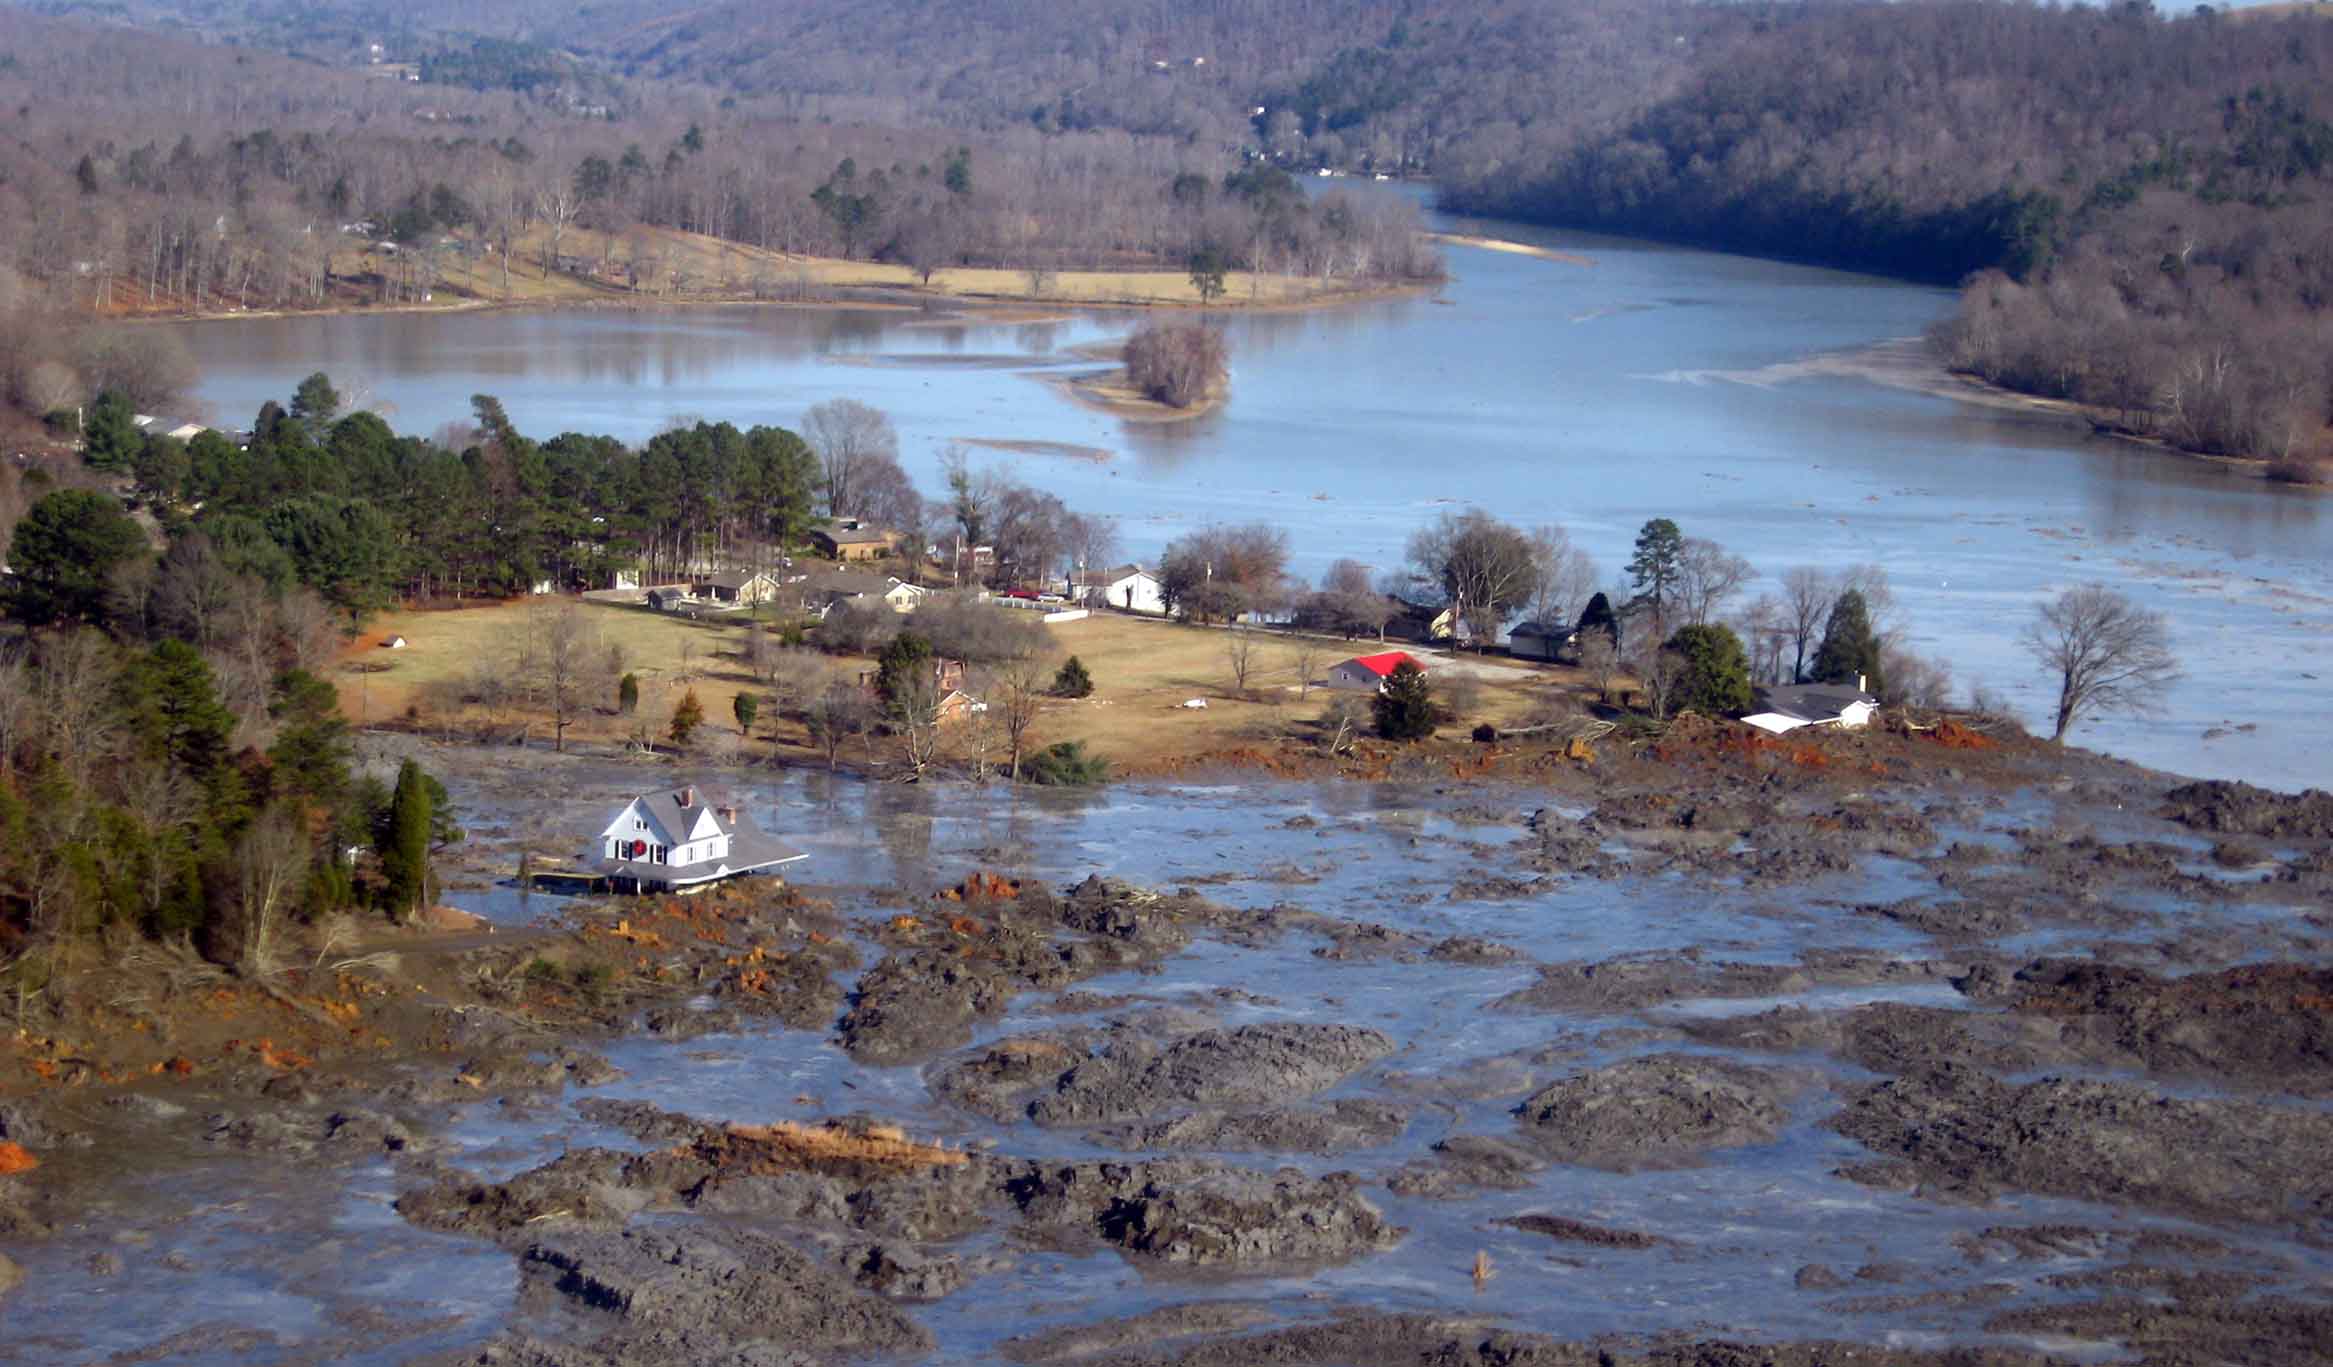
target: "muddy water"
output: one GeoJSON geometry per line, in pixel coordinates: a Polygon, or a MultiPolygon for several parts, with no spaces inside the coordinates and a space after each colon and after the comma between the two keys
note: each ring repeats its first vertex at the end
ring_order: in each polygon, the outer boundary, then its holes
{"type": "MultiPolygon", "coordinates": [[[[982,791],[873,787],[806,774],[742,787],[766,824],[809,840],[818,855],[804,874],[846,914],[872,919],[982,867],[1063,884],[1097,871],[1160,887],[1190,882],[1233,907],[1289,904],[1424,937],[1477,936],[1517,950],[1518,960],[1478,967],[1406,955],[1324,958],[1328,940],[1300,932],[1251,948],[1205,939],[1157,966],[1079,983],[1108,1006],[1068,1015],[1049,993],[1027,993],[973,1042],[1159,1009],[1224,1026],[1271,1021],[1343,1022],[1384,1030],[1398,1051],[1326,1095],[1389,1098],[1414,1109],[1394,1142],[1330,1157],[1227,1153],[1228,1164],[1387,1175],[1453,1134],[1513,1137],[1519,1098],[1553,1077],[1650,1050],[1688,1048],[1673,1024],[1789,1004],[1826,1008],[1879,1000],[1965,1006],[1942,985],[1824,987],[1782,998],[1682,1000],[1631,1013],[1528,1013],[1487,1009],[1534,978],[1533,964],[1696,947],[1713,959],[1782,964],[1809,950],[1859,948],[1916,960],[1941,952],[1908,929],[1853,912],[1855,904],[1916,887],[1919,864],[1890,859],[1769,894],[1689,875],[1557,882],[1529,897],[1469,901],[1448,891],[1462,877],[1498,867],[1537,796],[1495,787],[1455,795],[1384,787],[1133,787],[1051,801],[982,791]]],[[[2035,1279],[2114,1261],[2068,1253],[2035,1267],[1964,1255],[1954,1241],[2004,1223],[2186,1229],[2178,1222],[2084,1202],[2013,1196],[1974,1206],[1924,1201],[1847,1182],[1835,1170],[1870,1155],[1819,1124],[1835,1105],[1824,1083],[1868,1076],[1816,1055],[1756,1059],[1806,1074],[1779,1141],[1719,1154],[1706,1166],[1622,1174],[1555,1164],[1518,1189],[1433,1200],[1366,1191],[1407,1234],[1395,1249],[1341,1266],[1260,1276],[1190,1277],[1139,1270],[1113,1253],[1032,1252],[992,1230],[951,1249],[1001,1259],[1003,1270],[914,1313],[939,1340],[938,1361],[992,1362],[1004,1338],[1197,1300],[1263,1302],[1276,1320],[1353,1307],[1474,1315],[1566,1336],[1676,1330],[1774,1339],[1836,1336],[1898,1345],[1983,1340],[1984,1306],[1879,1306],[1882,1293],[1959,1291],[2010,1278],[2020,1307],[2066,1297],[2035,1279]],[[1491,1222],[1537,1210],[1658,1237],[1661,1247],[1632,1249],[1563,1244],[1491,1222]],[[1797,1288],[1808,1263],[1834,1268],[1848,1284],[1830,1291],[1797,1288]],[[1469,1271],[1482,1252],[1496,1274],[1478,1286],[1469,1271]]],[[[558,1331],[559,1313],[516,1303],[513,1258],[498,1248],[412,1229],[389,1206],[416,1175],[381,1162],[339,1171],[215,1159],[123,1197],[83,1230],[16,1252],[30,1278],[6,1303],[0,1361],[389,1362],[479,1342],[512,1324],[558,1331]],[[90,1258],[118,1256],[119,1275],[91,1275],[90,1258]]],[[[428,1160],[500,1179],[583,1145],[640,1146],[577,1115],[586,1097],[632,1098],[714,1119],[750,1121],[868,1112],[953,1142],[1034,1157],[1112,1157],[1074,1130],[998,1124],[936,1103],[919,1069],[857,1065],[821,1032],[771,1028],[671,1042],[635,1037],[606,1049],[624,1079],[533,1106],[478,1104],[441,1133],[428,1160]]],[[[523,832],[568,829],[639,784],[637,768],[564,767],[556,800],[514,799],[522,771],[456,782],[488,869],[523,832]]],[[[2218,1230],[2241,1267],[2304,1290],[2333,1277],[2333,1255],[2255,1230],[2218,1230]]],[[[1941,841],[2012,843],[2051,803],[2030,793],[1941,831],[1941,841]]],[[[556,908],[485,886],[451,898],[506,921],[556,908]]],[[[2224,908],[2166,904],[2149,909],[2151,935],[2224,920],[2224,908]]],[[[2112,1345],[2054,1342],[2053,1351],[2110,1358],[2112,1345]]],[[[2129,816],[2131,834],[2166,840],[2170,828],[2129,816]]]]}

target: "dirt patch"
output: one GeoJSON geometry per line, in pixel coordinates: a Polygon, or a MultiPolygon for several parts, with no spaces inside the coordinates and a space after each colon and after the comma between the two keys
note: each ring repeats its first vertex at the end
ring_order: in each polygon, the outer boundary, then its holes
{"type": "Polygon", "coordinates": [[[1562,1162],[1621,1170],[1698,1164],[1708,1151],[1774,1142],[1788,1118],[1785,1099],[1800,1088],[1798,1081],[1782,1073],[1686,1054],[1665,1054],[1632,1060],[1563,1079],[1528,1098],[1518,1112],[1525,1137],[1562,1162]]]}
{"type": "Polygon", "coordinates": [[[2024,1071],[2071,1058],[2046,1025],[2007,1015],[1892,1003],[1879,1003],[1843,1012],[1817,1012],[1792,1006],[1754,1015],[1680,1022],[1679,1029],[1696,1043],[1766,1053],[1824,1052],[1874,1072],[1895,1074],[1956,1062],[2000,1072],[2024,1071]]]}
{"type": "Polygon", "coordinates": [[[1830,1122],[1835,1129],[1900,1162],[1901,1169],[1850,1170],[1849,1175],[1886,1183],[1911,1178],[1927,1193],[1983,1198],[2010,1189],[2132,1205],[2212,1220],[2236,1220],[2287,1228],[2313,1239],[2333,1238],[2333,1177],[2321,1160],[2333,1147],[2333,1114],[2283,1109],[2242,1102],[2179,1100],[2134,1085],[2054,1079],[2014,1087],[1967,1068],[1948,1066],[1851,1090],[1845,1108],[1830,1122]]]}
{"type": "Polygon", "coordinates": [[[1698,953],[1657,953],[1590,962],[1576,961],[1542,966],[1538,981],[1494,1001],[1493,1008],[1573,1014],[1610,1014],[1637,1011],[1681,1000],[1737,999],[1797,995],[1818,986],[1864,985],[1941,980],[1964,970],[1961,964],[1908,961],[1874,951],[1808,951],[1793,965],[1703,960],[1698,953]]]}

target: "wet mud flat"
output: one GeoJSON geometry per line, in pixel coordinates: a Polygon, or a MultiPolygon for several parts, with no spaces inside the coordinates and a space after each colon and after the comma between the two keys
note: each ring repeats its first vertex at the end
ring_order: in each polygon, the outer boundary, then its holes
{"type": "Polygon", "coordinates": [[[2333,799],[2279,796],[2039,750],[1896,765],[1877,739],[1822,767],[1678,754],[1520,780],[1130,787],[1065,801],[740,774],[734,784],[771,828],[807,833],[817,884],[678,906],[529,902],[530,932],[492,875],[518,845],[646,784],[635,767],[471,756],[451,777],[475,831],[472,902],[531,938],[482,953],[596,967],[602,987],[541,972],[511,1000],[468,999],[433,1040],[365,1067],[252,1068],[172,1086],[11,1093],[0,1126],[44,1165],[0,1180],[1,1360],[619,1364],[875,1361],[1164,1364],[2327,1362],[2333,1340],[2333,799]]]}

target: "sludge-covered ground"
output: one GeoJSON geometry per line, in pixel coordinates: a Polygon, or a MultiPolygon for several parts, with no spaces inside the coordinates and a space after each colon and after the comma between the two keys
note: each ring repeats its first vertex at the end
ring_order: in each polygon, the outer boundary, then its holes
{"type": "MultiPolygon", "coordinates": [[[[763,820],[814,849],[804,880],[847,929],[859,963],[832,974],[837,1011],[794,1029],[703,999],[593,1048],[606,1062],[547,1085],[484,1077],[465,1100],[367,1083],[398,1132],[289,1143],[151,1098],[84,1117],[94,1134],[176,1128],[203,1136],[195,1161],[116,1183],[69,1228],[21,1247],[0,1360],[293,1362],[1274,1361],[1718,1361],[1721,1341],[1756,1341],[1773,1360],[1924,1359],[1955,1347],[2084,1359],[2306,1361],[2331,1353],[2333,1004],[2324,832],[2164,818],[2164,784],[2116,766],[2072,784],[1703,795],[1693,806],[1497,785],[1131,787],[1058,802],[966,789],[919,792],[798,777],[745,786],[763,820]],[[896,1131],[919,1159],[760,1154],[726,1128],[781,1121],[852,1139],[896,1131]],[[1019,885],[1006,896],[940,902],[934,895],[985,869],[1019,885]]],[[[485,873],[527,832],[583,825],[640,781],[635,769],[575,765],[548,798],[524,774],[482,769],[459,783],[485,873]]],[[[576,909],[486,885],[460,899],[509,921],[576,909]]],[[[327,1091],[300,1113],[355,1112],[327,1091]]]]}

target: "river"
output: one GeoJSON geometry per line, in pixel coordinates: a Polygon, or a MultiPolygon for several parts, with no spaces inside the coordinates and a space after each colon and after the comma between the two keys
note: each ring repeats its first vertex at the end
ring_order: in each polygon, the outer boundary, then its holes
{"type": "Polygon", "coordinates": [[[1289,530],[1297,570],[1311,577],[1341,556],[1394,566],[1410,533],[1444,508],[1479,504],[1518,524],[1561,523],[1616,582],[1639,525],[1662,515],[1749,558],[1769,579],[1792,565],[1882,564],[1892,577],[1908,642],[2042,723],[2051,687],[2015,639],[2035,603],[2068,585],[2100,579],[2168,616],[2185,672],[2150,716],[2097,719],[2075,740],[2164,769],[2297,789],[2333,779],[2325,680],[2333,678],[2333,572],[2324,499],[2068,425],[1874,382],[1855,363],[1880,344],[1916,337],[1951,305],[1949,292],[1841,272],[1506,224],[1443,223],[1562,248],[1590,265],[1466,247],[1448,249],[1452,278],[1439,293],[1307,312],[1231,316],[1232,396],[1216,413],[1182,424],[1130,423],[1081,406],[1044,380],[1092,364],[1071,350],[1123,336],[1136,315],[1102,311],[1018,324],[932,312],[747,307],[311,317],[186,324],[205,371],[200,396],[221,421],[239,421],[319,368],[412,432],[466,417],[472,393],[495,393],[524,430],[601,432],[639,441],[678,417],[793,425],[813,403],[848,396],[883,408],[898,426],[909,471],[935,489],[939,455],[952,440],[1061,443],[1109,451],[1107,462],[979,448],[986,460],[1120,522],[1123,551],[1145,559],[1192,526],[1264,518],[1289,530]]]}

